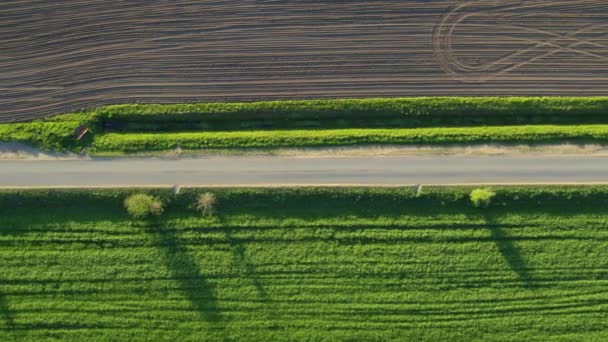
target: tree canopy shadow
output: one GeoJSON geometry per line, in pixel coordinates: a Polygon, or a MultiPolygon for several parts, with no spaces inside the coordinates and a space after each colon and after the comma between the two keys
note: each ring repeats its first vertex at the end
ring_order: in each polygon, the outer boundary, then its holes
{"type": "Polygon", "coordinates": [[[209,322],[217,322],[221,319],[216,296],[213,286],[201,271],[198,265],[188,252],[181,242],[175,229],[160,227],[149,227],[150,231],[154,234],[163,253],[167,267],[179,285],[184,295],[189,301],[196,312],[205,320],[209,322]]]}
{"type": "Polygon", "coordinates": [[[517,276],[525,288],[532,288],[536,287],[528,265],[522,254],[521,250],[514,244],[506,229],[497,222],[497,218],[493,215],[487,213],[484,217],[490,231],[492,240],[495,242],[497,248],[507,263],[509,267],[517,276]]]}

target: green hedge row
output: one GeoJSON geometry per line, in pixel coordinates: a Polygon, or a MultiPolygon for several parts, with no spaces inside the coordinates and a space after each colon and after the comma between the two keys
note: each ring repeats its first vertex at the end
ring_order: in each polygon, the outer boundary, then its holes
{"type": "Polygon", "coordinates": [[[274,128],[296,128],[319,127],[323,128],[372,127],[425,127],[448,126],[587,123],[608,123],[608,97],[421,97],[416,98],[311,100],[234,103],[164,104],[132,104],[108,106],[89,111],[88,115],[95,117],[99,122],[114,123],[114,128],[125,131],[168,131],[223,130],[274,128]]]}
{"type": "Polygon", "coordinates": [[[243,103],[160,104],[131,104],[106,106],[90,112],[91,114],[108,119],[125,119],[132,118],[139,121],[172,120],[195,121],[206,118],[220,118],[226,116],[233,116],[237,119],[266,118],[285,119],[283,118],[350,117],[354,116],[367,117],[377,116],[386,117],[418,117],[444,115],[465,115],[469,116],[484,115],[540,115],[544,116],[575,115],[594,115],[606,117],[608,110],[608,97],[420,97],[416,98],[312,100],[251,102],[243,103]]]}
{"type": "Polygon", "coordinates": [[[91,150],[96,153],[113,152],[133,153],[137,152],[170,150],[178,147],[185,150],[216,149],[277,148],[333,146],[397,144],[401,145],[414,144],[432,145],[445,144],[506,143],[548,143],[562,141],[608,142],[608,125],[582,125],[580,126],[530,126],[431,128],[403,129],[354,129],[332,130],[292,130],[220,132],[176,133],[133,133],[129,134],[109,133],[95,137],[91,150]]]}

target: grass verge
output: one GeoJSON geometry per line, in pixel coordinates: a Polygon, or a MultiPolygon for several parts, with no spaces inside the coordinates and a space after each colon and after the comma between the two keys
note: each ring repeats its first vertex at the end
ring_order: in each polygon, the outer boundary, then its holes
{"type": "Polygon", "coordinates": [[[601,143],[608,142],[608,125],[548,126],[533,126],[427,128],[409,129],[353,129],[331,130],[288,130],[266,131],[215,132],[179,133],[134,133],[130,134],[110,133],[95,137],[91,146],[90,154],[112,153],[129,153],[171,150],[177,148],[189,150],[208,149],[238,149],[337,146],[372,145],[434,145],[496,143],[544,144],[555,142],[573,142],[577,141],[601,143]]]}
{"type": "Polygon", "coordinates": [[[502,187],[493,189],[497,195],[488,209],[473,209],[468,202],[469,188],[423,188],[420,194],[405,188],[349,189],[211,189],[218,197],[218,216],[204,218],[189,207],[202,189],[188,189],[176,196],[165,190],[148,191],[167,202],[166,216],[142,226],[128,220],[121,205],[124,197],[137,190],[58,191],[0,191],[0,273],[0,337],[3,341],[80,340],[402,340],[443,341],[447,339],[496,341],[513,340],[606,340],[608,328],[605,313],[608,308],[608,237],[607,222],[608,187],[502,187]]]}
{"type": "Polygon", "coordinates": [[[510,98],[485,97],[481,98],[454,97],[440,98],[360,99],[284,101],[158,105],[113,105],[71,114],[67,114],[29,123],[0,124],[0,141],[20,141],[47,149],[79,151],[85,148],[104,154],[167,150],[179,147],[186,149],[219,149],[334,146],[381,144],[419,144],[492,143],[512,142],[523,143],[542,143],[575,140],[605,141],[608,122],[608,97],[573,98],[569,97],[531,98],[516,97],[510,98]],[[74,130],[81,125],[87,126],[91,131],[83,141],[75,141],[74,130]]]}

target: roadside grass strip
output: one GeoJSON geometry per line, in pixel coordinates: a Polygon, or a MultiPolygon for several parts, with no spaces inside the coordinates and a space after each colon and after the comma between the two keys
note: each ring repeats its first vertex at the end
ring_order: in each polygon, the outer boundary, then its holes
{"type": "Polygon", "coordinates": [[[588,142],[603,143],[608,142],[608,125],[589,125],[567,126],[547,125],[543,126],[507,126],[432,128],[400,129],[348,129],[326,130],[271,130],[223,132],[159,133],[109,133],[96,136],[93,140],[90,153],[111,152],[131,153],[136,152],[169,150],[180,148],[189,150],[212,149],[233,149],[266,148],[342,146],[367,145],[435,145],[497,143],[519,143],[534,144],[564,142],[588,142]]]}
{"type": "Polygon", "coordinates": [[[590,141],[602,143],[606,142],[608,122],[608,97],[422,97],[417,98],[307,100],[295,101],[270,101],[230,103],[166,104],[133,104],[113,105],[50,117],[31,122],[0,124],[0,142],[18,141],[45,149],[79,152],[88,149],[95,153],[122,153],[169,150],[179,147],[186,149],[222,149],[336,146],[382,144],[411,145],[490,143],[557,143],[571,141],[590,141]],[[88,133],[80,140],[76,140],[76,129],[85,126],[88,133]]]}

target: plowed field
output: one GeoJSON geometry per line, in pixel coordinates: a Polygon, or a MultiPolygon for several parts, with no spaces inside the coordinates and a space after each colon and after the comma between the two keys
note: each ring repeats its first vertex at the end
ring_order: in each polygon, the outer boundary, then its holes
{"type": "Polygon", "coordinates": [[[601,0],[553,1],[487,1],[420,0],[288,1],[249,0],[223,1],[98,0],[10,1],[0,2],[0,122],[17,121],[106,104],[131,102],[162,103],[300,98],[451,95],[608,95],[608,3],[601,0]]]}

